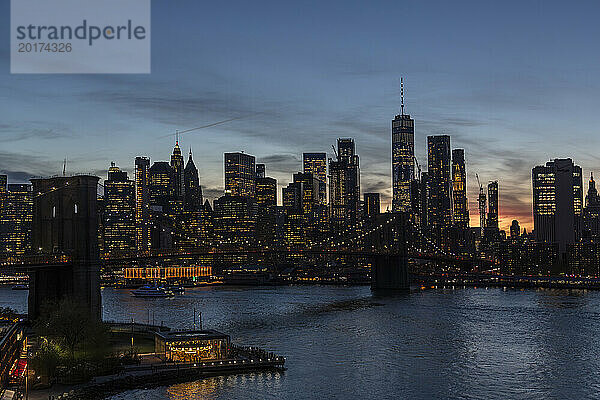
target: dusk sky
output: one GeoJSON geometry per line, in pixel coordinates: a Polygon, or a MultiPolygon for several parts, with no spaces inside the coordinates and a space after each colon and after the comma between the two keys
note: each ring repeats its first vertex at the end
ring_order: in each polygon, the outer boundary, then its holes
{"type": "Polygon", "coordinates": [[[381,191],[385,208],[391,201],[391,120],[399,111],[399,78],[405,77],[405,111],[415,119],[416,154],[426,170],[426,135],[450,134],[452,148],[465,148],[472,226],[478,226],[476,171],[483,181],[499,180],[501,227],[506,230],[512,219],[518,219],[524,227],[531,228],[531,168],[555,157],[570,157],[584,169],[585,191],[591,170],[600,172],[600,50],[598,46],[600,3],[535,1],[495,2],[467,1],[313,2],[246,2],[152,1],[152,73],[148,75],[11,75],[9,55],[9,0],[0,3],[0,129],[0,173],[8,174],[10,183],[25,182],[32,176],[60,174],[66,156],[70,173],[88,172],[104,177],[111,161],[131,173],[135,156],[146,155],[153,161],[168,160],[175,140],[170,133],[233,118],[231,122],[181,135],[181,145],[185,154],[192,148],[205,196],[211,200],[221,195],[223,188],[223,152],[243,150],[267,165],[267,172],[284,187],[302,167],[302,152],[326,151],[332,157],[331,146],[338,137],[354,137],[361,160],[362,192],[381,191]]]}

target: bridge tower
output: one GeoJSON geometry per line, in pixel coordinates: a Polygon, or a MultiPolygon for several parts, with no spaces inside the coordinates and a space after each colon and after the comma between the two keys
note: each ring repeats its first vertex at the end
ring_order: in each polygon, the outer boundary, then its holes
{"type": "Polygon", "coordinates": [[[32,250],[35,255],[52,257],[63,254],[69,257],[70,262],[60,265],[50,263],[46,265],[42,263],[31,267],[29,274],[30,284],[28,308],[29,318],[34,319],[39,315],[42,305],[46,302],[53,302],[66,298],[80,303],[87,307],[93,316],[101,319],[101,301],[99,281],[98,218],[97,203],[97,193],[98,177],[89,175],[67,176],[30,180],[33,184],[34,200],[32,232],[32,250]]]}
{"type": "Polygon", "coordinates": [[[382,226],[382,230],[378,231],[366,239],[370,248],[379,249],[379,254],[373,257],[372,261],[371,282],[371,289],[374,291],[408,291],[410,287],[408,268],[408,234],[409,214],[404,212],[391,213],[380,214],[379,221],[374,222],[382,226]],[[390,222],[382,222],[385,218],[390,222]]]}

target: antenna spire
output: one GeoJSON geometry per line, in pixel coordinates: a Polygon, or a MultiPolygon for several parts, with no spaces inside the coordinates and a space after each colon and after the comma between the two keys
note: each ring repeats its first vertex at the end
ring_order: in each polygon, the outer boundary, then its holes
{"type": "Polygon", "coordinates": [[[176,145],[178,145],[179,137],[179,132],[180,131],[176,130],[176,145]]]}
{"type": "Polygon", "coordinates": [[[401,115],[404,116],[404,99],[403,82],[403,78],[401,77],[400,87],[401,97],[401,115]]]}

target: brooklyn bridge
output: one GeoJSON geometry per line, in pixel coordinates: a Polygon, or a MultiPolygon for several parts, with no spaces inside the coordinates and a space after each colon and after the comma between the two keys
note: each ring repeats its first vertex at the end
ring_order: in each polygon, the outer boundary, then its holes
{"type": "Polygon", "coordinates": [[[28,272],[30,283],[28,316],[35,318],[44,302],[70,297],[87,305],[92,313],[100,317],[100,271],[118,270],[130,266],[151,266],[159,264],[166,266],[208,265],[216,267],[235,262],[256,265],[274,266],[284,264],[309,265],[317,262],[358,263],[370,267],[371,284],[372,290],[405,291],[410,288],[409,265],[410,260],[432,263],[441,267],[450,266],[463,267],[468,270],[494,268],[494,260],[461,256],[444,251],[435,242],[419,231],[406,213],[383,213],[369,221],[360,221],[361,227],[353,227],[305,248],[278,247],[246,248],[213,248],[157,249],[149,251],[112,254],[101,257],[98,248],[98,213],[96,200],[98,177],[87,175],[33,179],[34,205],[32,232],[32,252],[3,266],[5,271],[12,269],[28,272]]]}

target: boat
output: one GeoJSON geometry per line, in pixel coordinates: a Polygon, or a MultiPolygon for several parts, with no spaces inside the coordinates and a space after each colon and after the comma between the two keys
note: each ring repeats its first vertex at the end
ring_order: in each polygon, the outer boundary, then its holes
{"type": "Polygon", "coordinates": [[[174,294],[172,290],[166,289],[162,287],[150,286],[143,286],[131,292],[134,297],[151,298],[163,298],[174,297],[174,294]]]}
{"type": "Polygon", "coordinates": [[[29,285],[27,284],[19,284],[12,286],[11,290],[29,290],[29,285]]]}
{"type": "Polygon", "coordinates": [[[185,287],[181,286],[172,286],[167,289],[173,292],[175,294],[184,294],[185,292],[185,287]]]}

